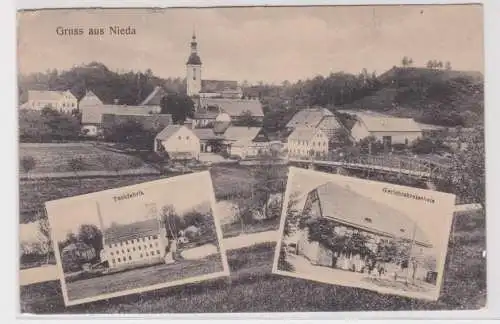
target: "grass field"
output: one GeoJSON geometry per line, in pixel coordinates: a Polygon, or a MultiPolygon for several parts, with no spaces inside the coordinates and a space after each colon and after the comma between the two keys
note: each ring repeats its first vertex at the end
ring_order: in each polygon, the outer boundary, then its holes
{"type": "Polygon", "coordinates": [[[220,279],[133,295],[87,304],[64,308],[59,283],[55,281],[21,287],[21,308],[23,312],[38,313],[189,313],[212,312],[280,312],[311,311],[411,310],[477,309],[486,306],[486,260],[481,256],[485,246],[484,216],[478,214],[464,213],[455,215],[454,228],[450,241],[441,298],[436,302],[431,302],[390,295],[384,295],[366,290],[318,283],[271,274],[275,243],[267,243],[241,249],[228,251],[228,259],[232,279],[220,279]]]}
{"type": "MultiPolygon", "coordinates": [[[[103,162],[103,157],[108,158],[116,163],[119,170],[139,168],[145,164],[138,158],[123,154],[105,150],[96,147],[90,143],[47,144],[42,143],[38,144],[25,144],[21,143],[19,147],[19,155],[20,159],[26,156],[31,156],[36,160],[36,165],[34,169],[29,172],[34,173],[69,172],[72,171],[68,164],[71,159],[77,157],[81,157],[85,165],[84,170],[95,171],[107,170],[103,162]]],[[[24,172],[21,167],[20,172],[24,172]]]]}
{"type": "Polygon", "coordinates": [[[167,283],[175,281],[223,271],[223,267],[221,258],[218,254],[198,260],[182,260],[177,263],[168,265],[162,264],[120,272],[118,273],[71,282],[66,284],[68,296],[68,300],[75,300],[134,289],[158,284],[167,283]]]}
{"type": "MultiPolygon", "coordinates": [[[[20,223],[26,223],[34,220],[34,211],[43,208],[44,203],[47,201],[95,192],[118,187],[127,186],[168,177],[173,175],[165,175],[161,176],[153,175],[143,175],[141,176],[115,177],[83,179],[54,179],[31,181],[20,181],[19,189],[20,191],[20,223]]],[[[232,195],[240,194],[244,196],[250,193],[251,187],[256,182],[253,178],[249,167],[229,166],[215,166],[210,168],[215,194],[218,199],[225,198],[232,195]]]]}

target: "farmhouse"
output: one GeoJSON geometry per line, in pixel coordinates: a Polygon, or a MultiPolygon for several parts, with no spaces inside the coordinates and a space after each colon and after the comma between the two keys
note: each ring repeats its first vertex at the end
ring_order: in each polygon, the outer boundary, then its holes
{"type": "Polygon", "coordinates": [[[37,110],[41,110],[46,107],[52,108],[61,112],[70,113],[78,108],[78,101],[76,97],[69,91],[46,91],[28,90],[28,101],[21,105],[21,109],[37,110]]]}
{"type": "Polygon", "coordinates": [[[161,109],[160,106],[152,105],[132,106],[113,104],[111,105],[103,103],[92,91],[88,91],[84,97],[80,101],[79,106],[82,116],[82,130],[89,136],[96,136],[102,131],[103,125],[103,115],[118,115],[141,116],[160,113],[161,109]]]}
{"type": "Polygon", "coordinates": [[[378,140],[389,146],[393,144],[409,144],[422,136],[422,131],[419,125],[411,118],[381,117],[376,116],[358,115],[356,122],[351,130],[351,134],[355,141],[359,141],[367,137],[373,136],[378,140]]]}
{"type": "Polygon", "coordinates": [[[124,225],[121,224],[112,226],[104,230],[103,237],[103,241],[104,257],[108,262],[110,268],[114,268],[135,265],[163,262],[168,246],[168,241],[165,230],[160,224],[159,219],[149,219],[124,225]]]}
{"type": "Polygon", "coordinates": [[[327,154],[329,149],[329,139],[321,129],[317,128],[296,128],[288,137],[287,142],[287,146],[289,155],[301,156],[303,157],[312,155],[317,156],[327,154]]]}
{"type": "MultiPolygon", "coordinates": [[[[367,197],[361,195],[347,188],[331,182],[329,182],[309,191],[302,212],[302,216],[309,216],[314,219],[321,218],[327,218],[334,226],[334,231],[331,238],[338,238],[338,242],[343,242],[341,238],[355,234],[360,234],[366,238],[364,251],[346,243],[337,249],[329,249],[321,243],[308,240],[308,230],[300,230],[297,241],[298,253],[305,256],[314,264],[337,267],[342,269],[359,271],[366,265],[367,259],[377,253],[379,245],[400,239],[408,243],[409,255],[404,256],[400,261],[411,259],[421,260],[432,252],[432,245],[425,234],[418,225],[405,214],[384,204],[379,203],[367,197]]],[[[435,269],[426,269],[420,261],[416,273],[418,278],[425,279],[427,272],[435,269]]],[[[387,268],[397,267],[396,264],[386,264],[387,268]]],[[[397,263],[395,255],[391,263],[397,263]]]]}
{"type": "Polygon", "coordinates": [[[224,113],[230,116],[231,120],[235,122],[244,117],[250,116],[258,122],[262,122],[264,117],[262,105],[258,99],[238,99],[216,98],[199,98],[198,104],[195,115],[195,119],[207,119],[211,118],[215,119],[219,114],[224,113]],[[205,116],[203,118],[199,117],[201,115],[205,116]]]}
{"type": "Polygon", "coordinates": [[[182,125],[169,125],[156,135],[154,142],[154,152],[166,152],[169,156],[169,158],[175,160],[198,159],[200,151],[200,140],[192,130],[182,125]]]}

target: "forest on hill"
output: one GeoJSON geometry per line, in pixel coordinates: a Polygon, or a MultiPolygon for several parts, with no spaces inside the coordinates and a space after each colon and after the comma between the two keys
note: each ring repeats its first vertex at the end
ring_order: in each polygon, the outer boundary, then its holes
{"type": "MultiPolygon", "coordinates": [[[[470,127],[482,123],[484,114],[484,83],[482,75],[476,72],[464,72],[453,70],[449,66],[445,69],[432,66],[423,68],[407,66],[395,67],[378,76],[364,69],[358,74],[340,72],[332,73],[326,77],[320,75],[293,83],[285,81],[278,85],[267,84],[260,82],[256,85],[250,85],[246,82],[241,83],[245,97],[259,98],[263,104],[265,113],[264,127],[272,131],[280,130],[296,111],[305,107],[320,106],[330,109],[370,110],[403,117],[413,117],[419,122],[452,127],[457,126],[470,127]]],[[[70,90],[80,99],[87,89],[94,91],[105,103],[112,103],[117,99],[121,104],[136,105],[146,98],[155,86],[162,86],[170,93],[186,94],[185,78],[171,78],[165,79],[155,76],[151,70],[143,72],[113,72],[101,63],[94,62],[64,71],[53,70],[19,77],[19,94],[21,103],[26,100],[27,90],[70,90]]]]}

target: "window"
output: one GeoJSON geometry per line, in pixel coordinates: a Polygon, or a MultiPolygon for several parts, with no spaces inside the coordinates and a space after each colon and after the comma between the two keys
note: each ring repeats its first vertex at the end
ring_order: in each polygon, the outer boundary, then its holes
{"type": "Polygon", "coordinates": [[[178,139],[181,140],[183,138],[180,136],[178,136],[178,139]]]}
{"type": "Polygon", "coordinates": [[[127,252],[130,252],[130,249],[127,248],[127,252]]]}
{"type": "Polygon", "coordinates": [[[406,230],[402,228],[401,227],[400,232],[404,233],[405,231],[406,230]]]}
{"type": "Polygon", "coordinates": [[[110,248],[112,248],[112,244],[107,246],[110,248]]]}
{"type": "Polygon", "coordinates": [[[123,246],[123,242],[120,242],[120,246],[123,246]]]}
{"type": "Polygon", "coordinates": [[[125,254],[125,252],[122,248],[121,252],[124,254],[125,254]]]}
{"type": "Polygon", "coordinates": [[[115,264],[116,262],[116,260],[114,259],[112,259],[112,263],[115,264]]]}
{"type": "Polygon", "coordinates": [[[147,245],[144,245],[144,249],[147,249],[147,245]]]}
{"type": "Polygon", "coordinates": [[[141,258],[143,258],[143,254],[141,252],[140,257],[141,258]]]}
{"type": "Polygon", "coordinates": [[[154,254],[154,251],[151,251],[151,255],[154,256],[155,252],[154,254]]]}
{"type": "Polygon", "coordinates": [[[144,236],[142,239],[143,243],[145,240],[144,236]]]}
{"type": "Polygon", "coordinates": [[[154,239],[156,240],[158,237],[157,235],[154,235],[153,238],[154,239]]]}
{"type": "Polygon", "coordinates": [[[146,256],[149,256],[148,252],[146,252],[146,256]]]}
{"type": "Polygon", "coordinates": [[[129,256],[129,260],[132,260],[132,258],[133,257],[129,256]]]}
{"type": "Polygon", "coordinates": [[[197,69],[193,68],[193,80],[196,80],[196,70],[197,69]]]}
{"type": "Polygon", "coordinates": [[[116,260],[119,262],[122,260],[119,258],[116,260]]]}
{"type": "Polygon", "coordinates": [[[113,256],[114,255],[113,252],[110,252],[110,255],[113,256]]]}
{"type": "Polygon", "coordinates": [[[150,244],[150,248],[153,248],[153,246],[154,245],[150,244]]]}
{"type": "Polygon", "coordinates": [[[120,251],[118,250],[117,250],[116,253],[118,256],[120,251]]]}
{"type": "Polygon", "coordinates": [[[189,140],[189,136],[186,136],[186,140],[189,140]]]}
{"type": "Polygon", "coordinates": [[[141,250],[141,246],[138,246],[138,250],[141,250]]]}
{"type": "Polygon", "coordinates": [[[157,243],[156,241],[155,246],[158,247],[158,242],[157,243]]]}
{"type": "Polygon", "coordinates": [[[372,223],[372,219],[368,217],[367,217],[363,219],[365,220],[365,221],[369,223],[372,223]]]}
{"type": "Polygon", "coordinates": [[[159,256],[160,252],[159,249],[158,251],[157,249],[156,252],[159,256]]]}
{"type": "Polygon", "coordinates": [[[133,247],[133,251],[136,251],[136,249],[137,248],[133,247]]]}
{"type": "Polygon", "coordinates": [[[125,245],[128,245],[128,240],[126,240],[125,243],[125,245]]]}

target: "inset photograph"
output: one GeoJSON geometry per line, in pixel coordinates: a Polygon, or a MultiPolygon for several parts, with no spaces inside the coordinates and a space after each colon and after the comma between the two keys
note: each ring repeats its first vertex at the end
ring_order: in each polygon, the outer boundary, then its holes
{"type": "Polygon", "coordinates": [[[402,295],[409,297],[432,300],[438,299],[441,286],[449,236],[454,212],[455,196],[450,194],[384,183],[296,168],[291,168],[285,198],[280,230],[281,238],[277,246],[272,273],[339,285],[373,290],[382,293],[402,295]]]}
{"type": "Polygon", "coordinates": [[[224,248],[221,245],[222,234],[219,224],[213,214],[215,198],[209,172],[201,172],[151,182],[53,201],[46,203],[65,304],[72,305],[205,280],[230,275],[224,248]]]}

